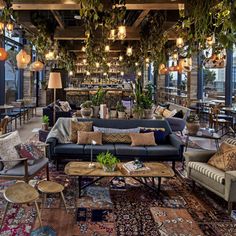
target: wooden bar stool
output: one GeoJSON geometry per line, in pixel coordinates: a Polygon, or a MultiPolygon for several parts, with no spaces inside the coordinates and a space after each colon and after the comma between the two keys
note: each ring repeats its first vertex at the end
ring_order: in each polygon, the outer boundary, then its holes
{"type": "Polygon", "coordinates": [[[39,199],[39,195],[38,191],[28,184],[24,182],[20,182],[16,183],[7,188],[4,193],[4,198],[5,198],[7,202],[4,213],[3,218],[1,223],[1,227],[0,229],[2,229],[2,228],[6,214],[8,210],[9,206],[10,203],[17,204],[26,204],[34,202],[38,216],[40,224],[41,228],[42,227],[42,223],[38,205],[37,202],[38,197],[39,199]]]}
{"type": "Polygon", "coordinates": [[[51,181],[45,181],[47,180],[39,182],[38,186],[38,190],[43,194],[43,200],[42,207],[45,204],[46,200],[47,194],[50,194],[59,193],[64,204],[67,213],[68,211],[65,200],[64,193],[63,195],[64,186],[58,183],[51,181]]]}

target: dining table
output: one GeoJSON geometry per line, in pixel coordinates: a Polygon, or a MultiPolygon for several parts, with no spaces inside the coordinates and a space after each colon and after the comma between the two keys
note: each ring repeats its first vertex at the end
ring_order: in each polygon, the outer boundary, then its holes
{"type": "Polygon", "coordinates": [[[4,110],[6,115],[8,114],[8,111],[14,108],[14,106],[6,104],[2,105],[0,105],[0,110],[4,110]]]}

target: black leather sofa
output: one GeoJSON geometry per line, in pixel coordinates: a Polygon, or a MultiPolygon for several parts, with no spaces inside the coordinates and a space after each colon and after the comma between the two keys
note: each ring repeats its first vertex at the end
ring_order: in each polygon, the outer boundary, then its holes
{"type": "MultiPolygon", "coordinates": [[[[183,155],[183,148],[184,146],[182,142],[172,131],[167,121],[163,120],[118,120],[96,119],[77,119],[80,121],[93,121],[93,126],[112,128],[117,128],[124,129],[140,127],[159,128],[165,128],[165,138],[164,142],[155,146],[146,147],[144,146],[133,147],[128,144],[111,144],[97,145],[93,146],[94,161],[96,158],[95,156],[101,152],[109,151],[118,157],[122,161],[134,160],[134,158],[138,158],[143,161],[168,161],[172,162],[173,169],[175,166],[175,161],[182,161],[183,155]]],[[[57,165],[62,162],[66,162],[72,160],[81,160],[86,161],[90,160],[91,149],[91,145],[80,145],[72,143],[59,143],[57,138],[53,137],[49,137],[46,142],[49,144],[49,158],[56,161],[57,165]]],[[[57,121],[58,127],[62,127],[64,122],[65,123],[69,124],[70,120],[67,120],[70,118],[61,118],[57,121]]]]}

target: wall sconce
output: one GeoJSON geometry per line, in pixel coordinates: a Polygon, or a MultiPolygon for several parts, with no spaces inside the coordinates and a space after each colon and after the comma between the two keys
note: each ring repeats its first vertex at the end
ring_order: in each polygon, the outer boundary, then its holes
{"type": "Polygon", "coordinates": [[[176,45],[178,48],[182,48],[184,46],[184,42],[183,38],[180,37],[176,39],[176,45]]]}
{"type": "Polygon", "coordinates": [[[125,39],[126,35],[126,27],[123,25],[122,25],[118,27],[118,38],[121,40],[125,39]]]}
{"type": "Polygon", "coordinates": [[[127,47],[127,48],[126,52],[127,56],[131,56],[132,54],[132,47],[127,47]]]}

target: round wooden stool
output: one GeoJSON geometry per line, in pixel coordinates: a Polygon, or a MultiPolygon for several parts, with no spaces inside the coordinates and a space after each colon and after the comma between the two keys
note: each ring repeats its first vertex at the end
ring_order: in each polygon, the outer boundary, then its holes
{"type": "Polygon", "coordinates": [[[43,198],[43,204],[42,204],[43,206],[46,201],[47,194],[50,194],[59,193],[64,204],[67,213],[68,211],[65,200],[64,193],[63,195],[64,186],[58,183],[51,181],[40,181],[38,185],[38,190],[44,195],[43,198]]]}
{"type": "Polygon", "coordinates": [[[26,204],[34,202],[38,216],[40,224],[41,228],[42,227],[42,223],[38,205],[37,202],[38,197],[39,199],[39,195],[38,191],[28,184],[24,182],[19,182],[12,185],[6,189],[3,195],[7,202],[3,217],[1,224],[1,229],[4,222],[5,216],[8,210],[9,206],[10,203],[17,204],[26,204]]]}

